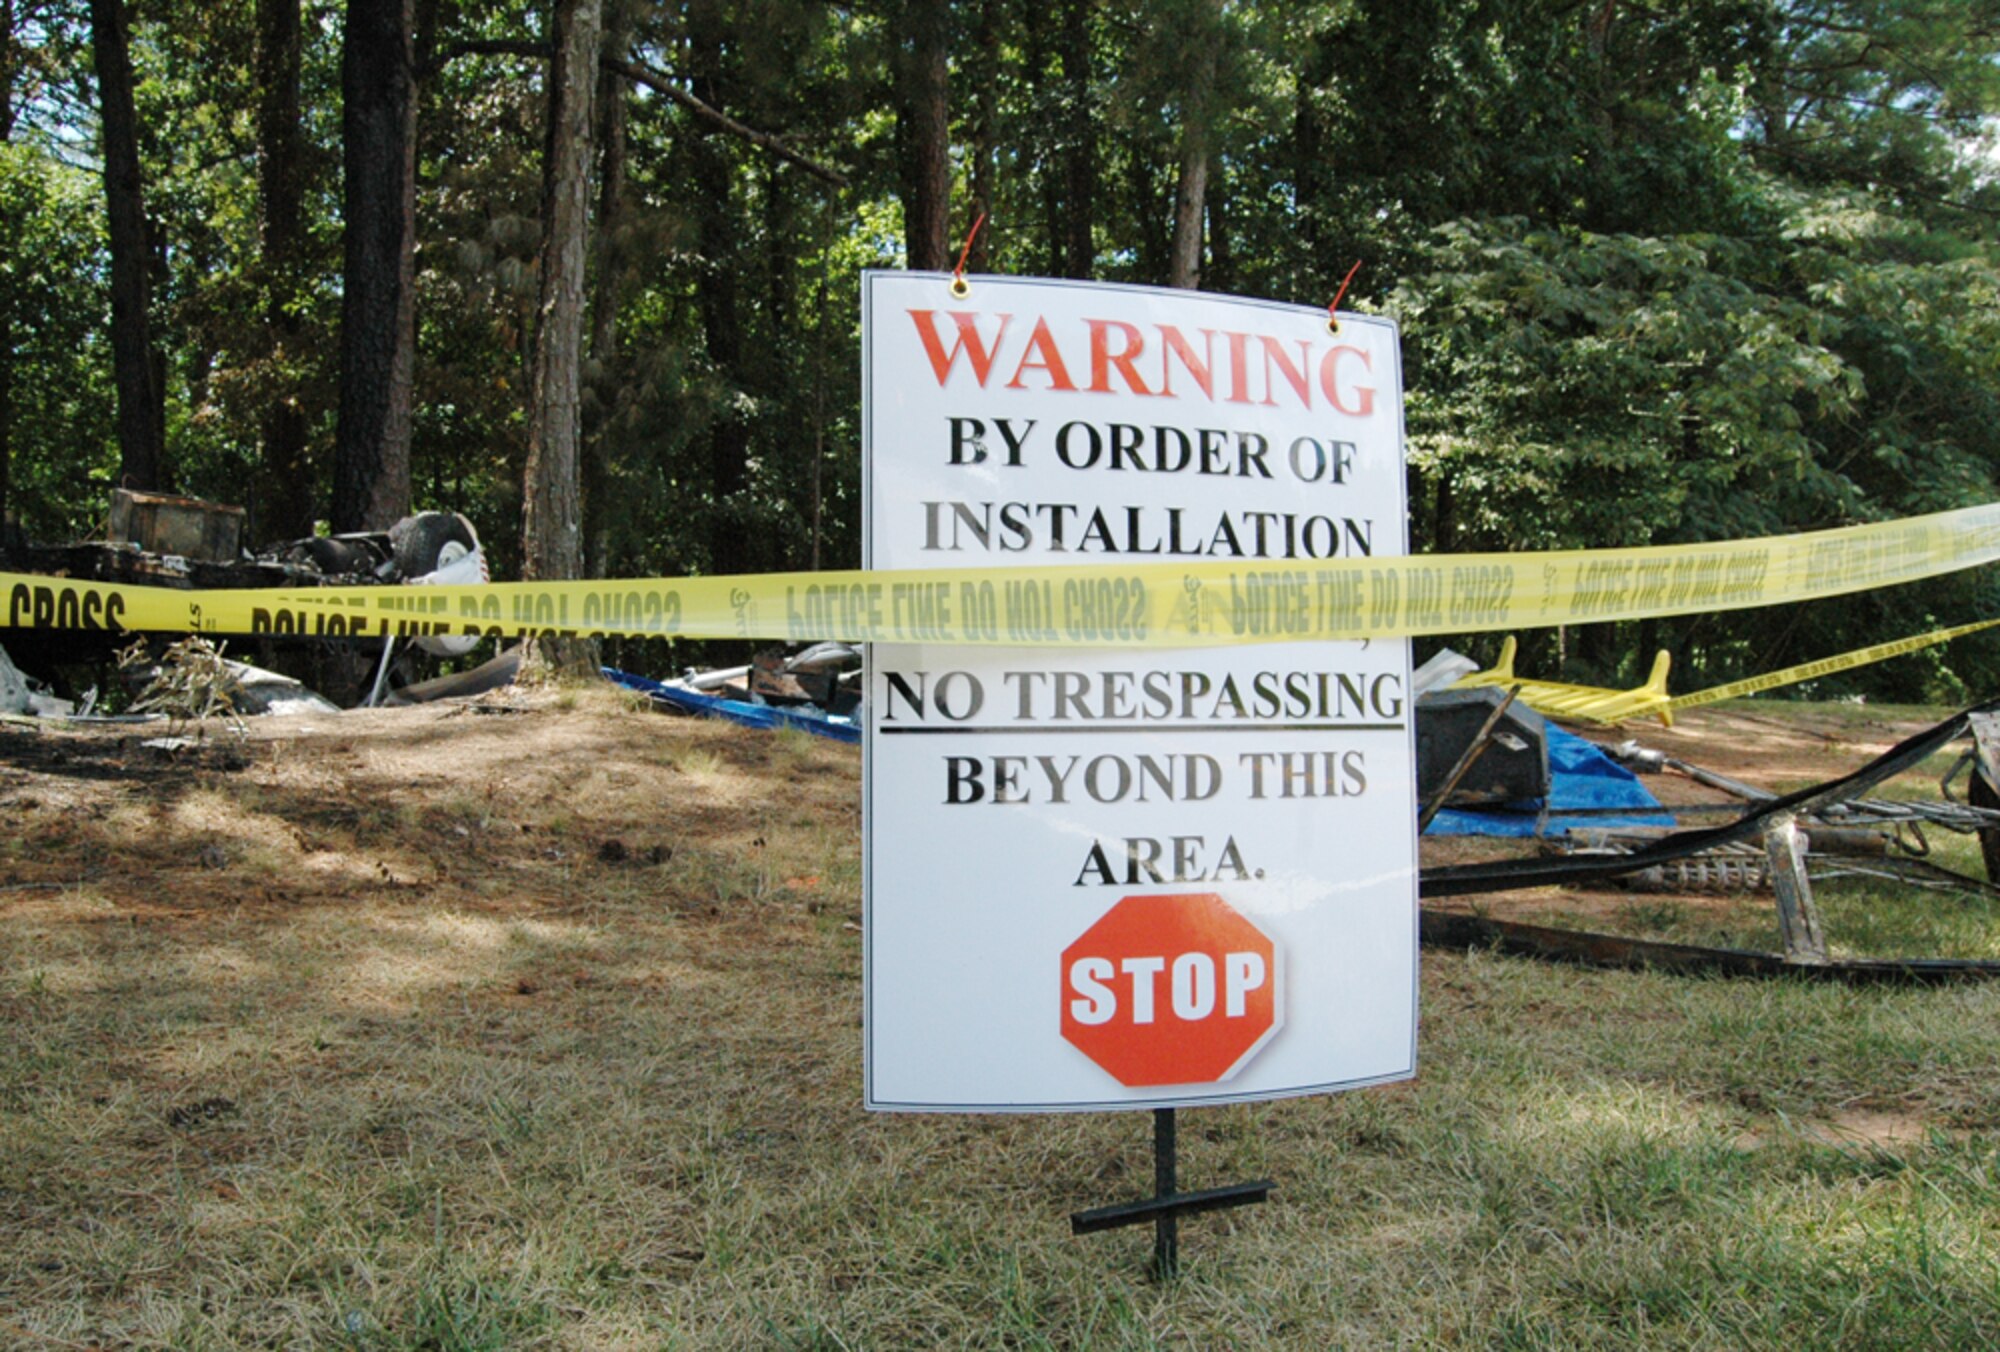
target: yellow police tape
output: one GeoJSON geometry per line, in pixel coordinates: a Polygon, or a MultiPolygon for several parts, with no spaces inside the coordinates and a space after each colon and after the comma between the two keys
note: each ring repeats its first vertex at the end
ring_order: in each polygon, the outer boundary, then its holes
{"type": "Polygon", "coordinates": [[[1666,714],[1809,680],[1888,659],[2000,625],[2000,620],[1986,620],[1874,645],[1673,698],[1664,702],[1666,714]]]}
{"type": "Polygon", "coordinates": [[[795,573],[710,578],[193,591],[0,573],[8,626],[233,634],[534,636],[554,634],[1113,647],[1170,647],[1284,640],[1368,639],[1573,624],[1765,606],[1904,583],[2000,560],[2000,503],[1916,518],[1799,535],[1710,544],[1550,553],[1281,560],[1191,560],[992,569],[795,573]]]}
{"type": "Polygon", "coordinates": [[[1657,717],[1669,727],[1680,711],[1787,686],[1890,659],[2000,625],[2000,618],[1966,624],[1877,644],[1677,697],[1667,695],[1666,684],[1671,659],[1668,651],[1659,651],[1646,683],[1627,691],[1521,678],[1515,672],[1516,640],[1509,635],[1493,668],[1469,674],[1456,682],[1454,688],[1489,686],[1518,687],[1518,701],[1550,717],[1607,725],[1638,717],[1657,717]]]}
{"type": "Polygon", "coordinates": [[[1516,639],[1509,635],[1493,668],[1466,675],[1453,687],[1504,686],[1517,688],[1518,701],[1547,716],[1608,725],[1633,717],[1659,716],[1667,726],[1672,726],[1672,706],[1665,687],[1672,657],[1665,649],[1658,653],[1646,683],[1625,691],[1524,678],[1515,674],[1516,639]]]}

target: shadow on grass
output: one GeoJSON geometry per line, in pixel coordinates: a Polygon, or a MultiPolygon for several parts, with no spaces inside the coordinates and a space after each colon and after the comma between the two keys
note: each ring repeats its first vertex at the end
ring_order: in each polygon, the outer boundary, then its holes
{"type": "Polygon", "coordinates": [[[1419,1080],[1387,1090],[1186,1114],[1183,1177],[1190,1187],[1274,1176],[1273,1205],[1187,1223],[1187,1276],[1167,1288],[1146,1281],[1144,1233],[1069,1238],[1067,1212],[1149,1190],[1144,1117],[871,1117],[860,1112],[858,864],[851,751],[588,708],[516,719],[365,720],[287,742],[252,741],[248,766],[173,777],[13,766],[0,806],[37,799],[38,850],[9,858],[10,880],[55,883],[0,900],[0,1291],[13,1324],[68,1343],[202,1348],[286,1344],[375,1348],[1056,1346],[1978,1346],[2000,1337],[1993,1231],[2000,1222],[2000,1001],[1991,990],[1859,991],[1556,969],[1479,954],[1427,957],[1419,1080]],[[1916,1126],[1880,1143],[1805,1130],[1860,1105],[1916,1126]]]}

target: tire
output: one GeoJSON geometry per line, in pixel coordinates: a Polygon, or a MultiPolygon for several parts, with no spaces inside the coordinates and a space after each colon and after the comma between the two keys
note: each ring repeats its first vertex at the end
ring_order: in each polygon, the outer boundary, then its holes
{"type": "MultiPolygon", "coordinates": [[[[422,577],[462,558],[479,547],[475,531],[462,515],[443,512],[421,512],[400,521],[388,532],[398,570],[405,582],[422,577]]],[[[415,647],[439,657],[462,657],[477,648],[482,639],[474,635],[435,635],[413,639],[415,647]]]]}
{"type": "Polygon", "coordinates": [[[373,580],[372,575],[384,559],[377,537],[314,537],[295,542],[286,549],[286,559],[306,562],[324,577],[357,576],[373,580]]]}
{"type": "Polygon", "coordinates": [[[405,581],[433,572],[440,564],[478,548],[478,540],[469,522],[461,514],[441,512],[421,512],[403,519],[390,529],[389,538],[398,570],[405,581]],[[458,550],[448,550],[454,543],[458,550]]]}

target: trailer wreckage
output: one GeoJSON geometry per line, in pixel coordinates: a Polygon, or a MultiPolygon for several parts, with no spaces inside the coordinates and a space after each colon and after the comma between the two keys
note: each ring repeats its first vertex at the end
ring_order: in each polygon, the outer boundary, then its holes
{"type": "MultiPolygon", "coordinates": [[[[0,546],[0,572],[186,590],[303,588],[393,584],[464,584],[488,581],[488,566],[472,523],[457,512],[422,511],[403,518],[386,531],[348,533],[282,541],[252,552],[241,544],[246,512],[241,507],[172,495],[115,489],[102,538],[46,547],[17,541],[0,546]]],[[[56,610],[66,592],[23,584],[13,588],[0,615],[0,649],[25,676],[44,683],[71,665],[100,666],[131,642],[114,615],[79,617],[67,625],[56,610]]],[[[292,699],[304,688],[290,677],[239,662],[227,664],[251,706],[239,712],[262,712],[269,701],[292,699]]],[[[0,672],[0,708],[16,713],[73,711],[74,705],[0,672]]],[[[383,699],[397,643],[360,640],[378,660],[362,704],[383,699]]],[[[409,639],[408,646],[438,657],[461,657],[478,645],[476,636],[440,635],[409,639]]],[[[129,679],[143,679],[150,672],[138,664],[122,662],[129,679]]],[[[162,648],[181,635],[145,635],[162,648]]],[[[259,640],[283,643],[294,636],[271,634],[259,640]]]]}

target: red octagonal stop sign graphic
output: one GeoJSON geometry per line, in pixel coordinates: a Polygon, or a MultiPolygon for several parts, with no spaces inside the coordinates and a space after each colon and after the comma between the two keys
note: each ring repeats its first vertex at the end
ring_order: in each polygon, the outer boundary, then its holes
{"type": "Polygon", "coordinates": [[[1281,1024],[1280,955],[1272,940],[1213,893],[1129,896],[1121,900],[1062,952],[1062,1036],[1127,1087],[1220,1082],[1232,1076],[1269,1041],[1281,1024]]]}

